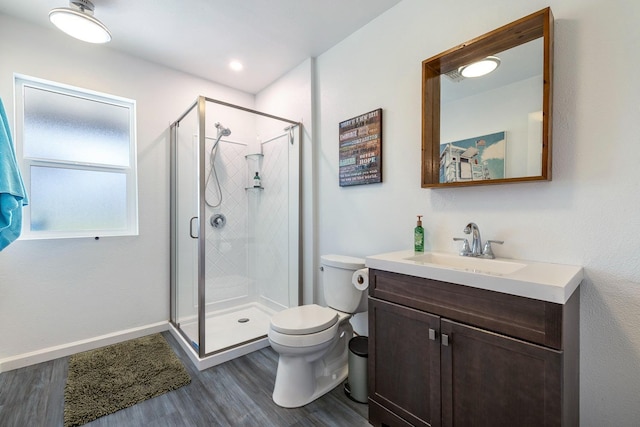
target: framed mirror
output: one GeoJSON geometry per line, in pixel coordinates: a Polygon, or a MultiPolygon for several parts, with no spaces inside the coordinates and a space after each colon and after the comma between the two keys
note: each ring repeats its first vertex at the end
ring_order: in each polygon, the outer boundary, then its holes
{"type": "Polygon", "coordinates": [[[528,181],[551,180],[553,33],[553,17],[550,8],[546,8],[446,51],[422,62],[422,188],[430,188],[498,184],[528,181]],[[486,60],[496,69],[485,76],[474,76],[473,67],[482,60],[486,60]]]}

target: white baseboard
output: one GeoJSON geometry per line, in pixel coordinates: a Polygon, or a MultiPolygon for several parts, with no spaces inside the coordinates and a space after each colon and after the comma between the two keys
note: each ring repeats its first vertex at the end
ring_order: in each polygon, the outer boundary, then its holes
{"type": "Polygon", "coordinates": [[[124,330],[88,339],[43,349],[3,359],[0,359],[0,373],[64,357],[81,352],[90,350],[144,336],[169,330],[169,322],[164,321],[144,326],[125,330],[124,330]]]}

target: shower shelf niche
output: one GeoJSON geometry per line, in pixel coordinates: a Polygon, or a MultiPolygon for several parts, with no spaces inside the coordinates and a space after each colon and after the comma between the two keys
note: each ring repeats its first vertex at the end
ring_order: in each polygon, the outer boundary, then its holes
{"type": "MultiPolygon", "coordinates": [[[[263,153],[254,153],[245,155],[245,159],[247,160],[248,164],[248,174],[247,178],[251,183],[253,180],[253,173],[256,172],[261,176],[262,174],[261,166],[261,162],[264,157],[263,153]]],[[[257,186],[247,186],[244,190],[264,190],[264,186],[255,187],[257,186]]]]}

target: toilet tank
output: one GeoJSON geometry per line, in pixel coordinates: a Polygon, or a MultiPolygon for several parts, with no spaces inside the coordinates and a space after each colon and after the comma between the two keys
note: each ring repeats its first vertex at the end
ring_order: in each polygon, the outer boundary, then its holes
{"type": "Polygon", "coordinates": [[[339,311],[347,313],[355,313],[367,311],[366,305],[367,291],[359,291],[352,283],[352,279],[353,273],[357,270],[365,267],[365,261],[364,259],[340,255],[324,255],[320,257],[323,270],[322,279],[322,283],[325,300],[328,306],[339,311]]]}

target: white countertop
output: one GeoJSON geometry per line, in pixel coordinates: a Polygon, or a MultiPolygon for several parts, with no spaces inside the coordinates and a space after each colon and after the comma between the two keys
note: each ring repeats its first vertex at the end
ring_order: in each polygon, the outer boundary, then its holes
{"type": "Polygon", "coordinates": [[[536,262],[502,258],[486,259],[464,257],[452,254],[433,252],[421,253],[408,250],[370,256],[366,258],[366,266],[370,268],[463,285],[556,303],[565,304],[583,280],[583,267],[577,266],[536,262]]]}

